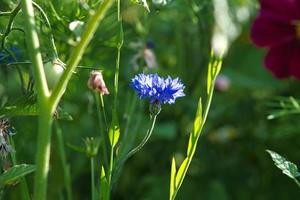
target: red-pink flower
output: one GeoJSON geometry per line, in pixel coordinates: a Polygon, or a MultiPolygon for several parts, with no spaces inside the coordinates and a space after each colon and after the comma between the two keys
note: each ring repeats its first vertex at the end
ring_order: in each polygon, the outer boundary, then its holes
{"type": "Polygon", "coordinates": [[[264,61],[266,67],[278,78],[284,78],[292,76],[300,80],[300,0],[260,0],[261,8],[258,15],[253,24],[251,32],[251,38],[257,46],[267,48],[268,52],[264,61]]]}

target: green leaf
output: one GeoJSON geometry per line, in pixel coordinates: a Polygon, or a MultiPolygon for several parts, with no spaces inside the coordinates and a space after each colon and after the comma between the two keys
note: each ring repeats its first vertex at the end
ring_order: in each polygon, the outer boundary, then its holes
{"type": "Polygon", "coordinates": [[[277,153],[273,151],[269,150],[265,150],[271,155],[272,159],[277,167],[285,174],[291,178],[294,179],[299,176],[300,176],[300,173],[298,171],[297,166],[293,163],[287,160],[283,157],[277,153]]]}
{"type": "Polygon", "coordinates": [[[150,12],[150,10],[146,0],[132,0],[132,2],[136,4],[141,5],[149,12],[150,12]]]}
{"type": "Polygon", "coordinates": [[[209,64],[208,65],[207,83],[207,94],[209,95],[212,85],[213,80],[212,79],[212,67],[213,63],[212,63],[213,61],[211,57],[209,64]]]}
{"type": "Polygon", "coordinates": [[[3,173],[0,177],[0,186],[2,187],[9,184],[14,182],[28,174],[29,174],[35,171],[36,167],[33,165],[23,164],[19,164],[21,165],[16,165],[11,168],[3,173]]]}
{"type": "Polygon", "coordinates": [[[109,191],[109,187],[106,177],[104,168],[102,165],[101,169],[100,182],[100,200],[107,200],[108,198],[109,191]]]}
{"type": "Polygon", "coordinates": [[[184,179],[188,166],[188,157],[186,157],[184,161],[182,163],[177,173],[175,183],[176,188],[180,187],[179,183],[180,184],[181,184],[183,179],[184,179]]]}
{"type": "Polygon", "coordinates": [[[18,98],[13,102],[12,102],[8,105],[6,105],[1,108],[0,109],[0,116],[3,115],[8,116],[6,117],[19,116],[33,116],[37,115],[38,111],[38,109],[36,95],[30,94],[26,95],[25,95],[18,98]]]}
{"type": "Polygon", "coordinates": [[[202,119],[203,121],[202,114],[202,101],[200,96],[198,103],[198,105],[196,114],[194,122],[194,126],[192,132],[191,131],[188,144],[187,155],[188,156],[194,154],[196,145],[195,144],[199,134],[200,134],[200,129],[202,125],[202,119]]]}
{"type": "Polygon", "coordinates": [[[176,177],[176,162],[174,156],[172,159],[171,169],[170,184],[170,198],[172,197],[176,188],[176,181],[175,183],[176,177]]]}
{"type": "Polygon", "coordinates": [[[120,134],[120,129],[117,117],[117,114],[115,110],[114,109],[112,116],[112,121],[111,125],[109,129],[109,138],[111,146],[114,147],[118,142],[120,134]]]}

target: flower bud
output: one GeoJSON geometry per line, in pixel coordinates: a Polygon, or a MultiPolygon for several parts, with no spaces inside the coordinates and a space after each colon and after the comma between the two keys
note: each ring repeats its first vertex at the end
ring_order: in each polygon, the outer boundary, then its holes
{"type": "Polygon", "coordinates": [[[102,95],[106,95],[110,93],[109,92],[103,79],[103,77],[101,71],[97,71],[93,70],[90,74],[90,76],[88,82],[88,87],[93,90],[99,91],[102,95]]]}

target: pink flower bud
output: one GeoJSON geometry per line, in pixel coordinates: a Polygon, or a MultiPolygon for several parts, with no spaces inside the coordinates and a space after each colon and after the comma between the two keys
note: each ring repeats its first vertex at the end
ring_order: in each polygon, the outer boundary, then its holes
{"type": "Polygon", "coordinates": [[[93,90],[99,91],[102,95],[108,95],[109,93],[109,92],[103,79],[103,77],[101,71],[97,71],[93,70],[90,74],[90,76],[88,82],[88,87],[93,90]]]}

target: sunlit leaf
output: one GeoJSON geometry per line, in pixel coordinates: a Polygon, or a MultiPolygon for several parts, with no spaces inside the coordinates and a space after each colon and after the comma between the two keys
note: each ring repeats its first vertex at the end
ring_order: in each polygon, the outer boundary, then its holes
{"type": "Polygon", "coordinates": [[[299,176],[300,176],[300,172],[299,174],[297,166],[293,163],[287,160],[283,157],[277,153],[273,151],[269,150],[265,150],[271,155],[272,159],[277,167],[282,170],[282,172],[288,176],[293,179],[299,176]]]}
{"type": "Polygon", "coordinates": [[[173,196],[174,190],[175,192],[176,182],[175,184],[176,176],[176,162],[174,156],[172,159],[171,169],[170,184],[170,196],[173,196]]]}
{"type": "Polygon", "coordinates": [[[198,106],[194,122],[194,126],[192,132],[190,134],[188,145],[187,152],[187,156],[194,154],[195,150],[196,144],[195,144],[198,137],[198,136],[196,135],[201,133],[199,132],[202,125],[202,101],[200,96],[198,103],[198,106]]]}
{"type": "Polygon", "coordinates": [[[100,182],[100,200],[107,200],[108,198],[109,191],[109,187],[106,177],[104,168],[102,165],[101,169],[100,182]]]}
{"type": "Polygon", "coordinates": [[[175,184],[176,188],[180,186],[179,184],[180,184],[185,176],[188,166],[188,158],[187,156],[183,162],[182,162],[181,166],[180,166],[176,176],[175,184]]]}
{"type": "Polygon", "coordinates": [[[36,167],[33,165],[23,164],[19,164],[21,165],[16,165],[11,168],[3,173],[0,177],[0,186],[2,187],[8,184],[12,183],[25,176],[35,171],[36,167]]]}
{"type": "Polygon", "coordinates": [[[114,147],[118,142],[120,134],[120,129],[117,117],[117,115],[116,111],[113,111],[112,120],[111,125],[109,129],[109,138],[111,146],[114,147]]]}

